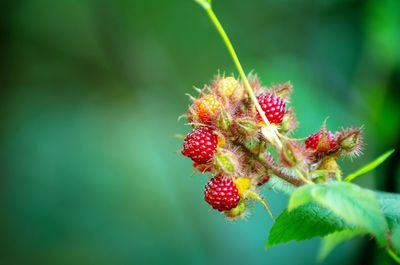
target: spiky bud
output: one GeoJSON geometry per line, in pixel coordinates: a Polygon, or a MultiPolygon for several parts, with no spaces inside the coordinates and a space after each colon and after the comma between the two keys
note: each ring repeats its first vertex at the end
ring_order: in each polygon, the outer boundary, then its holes
{"type": "Polygon", "coordinates": [[[326,129],[325,123],[320,130],[314,134],[310,135],[305,141],[305,146],[311,151],[316,154],[321,154],[335,150],[338,147],[336,139],[332,133],[326,129]]]}
{"type": "Polygon", "coordinates": [[[235,127],[238,132],[247,139],[254,137],[257,134],[259,130],[255,121],[253,120],[255,119],[245,118],[238,118],[235,122],[235,127]]]}
{"type": "Polygon", "coordinates": [[[221,130],[226,131],[231,127],[232,123],[232,117],[225,109],[221,109],[221,110],[217,116],[216,121],[216,126],[221,129],[221,130]]]}
{"type": "Polygon", "coordinates": [[[244,146],[250,151],[255,154],[257,154],[261,153],[265,150],[266,146],[266,144],[262,142],[260,142],[257,138],[253,137],[255,138],[245,139],[243,142],[244,146]]]}
{"type": "Polygon", "coordinates": [[[297,128],[298,124],[294,114],[294,111],[291,109],[286,112],[281,123],[279,127],[279,132],[285,134],[286,134],[293,131],[293,130],[297,128]]]}
{"type": "Polygon", "coordinates": [[[214,160],[214,161],[216,168],[227,175],[234,175],[238,173],[240,169],[240,165],[238,157],[235,153],[229,150],[221,148],[216,154],[214,160]]]}
{"type": "Polygon", "coordinates": [[[308,156],[307,151],[297,142],[293,140],[288,140],[283,143],[283,147],[280,151],[280,159],[283,165],[287,167],[292,168],[297,166],[305,162],[308,156]]]}
{"type": "Polygon", "coordinates": [[[360,128],[349,128],[341,131],[337,134],[337,142],[340,148],[340,151],[342,155],[356,156],[360,155],[362,148],[363,141],[362,140],[362,129],[360,128]]]}

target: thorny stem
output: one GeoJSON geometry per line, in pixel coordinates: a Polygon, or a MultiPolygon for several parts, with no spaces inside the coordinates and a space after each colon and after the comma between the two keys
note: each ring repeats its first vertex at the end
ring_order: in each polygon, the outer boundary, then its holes
{"type": "Polygon", "coordinates": [[[204,8],[212,21],[223,40],[231,56],[242,79],[244,83],[247,92],[254,104],[257,110],[260,114],[264,123],[266,124],[266,128],[270,134],[273,139],[272,144],[276,145],[278,149],[282,149],[282,144],[277,134],[276,128],[269,122],[256,97],[252,88],[242,67],[237,55],[231,42],[228,36],[222,26],[211,7],[210,1],[204,0],[194,0],[198,3],[204,8]]]}
{"type": "Polygon", "coordinates": [[[305,183],[303,180],[296,178],[285,173],[274,163],[268,159],[267,159],[252,152],[244,145],[239,141],[235,140],[234,143],[241,148],[241,150],[258,162],[267,170],[271,170],[273,174],[287,182],[297,187],[304,185],[305,183]]]}
{"type": "Polygon", "coordinates": [[[262,158],[259,159],[259,160],[266,168],[267,169],[272,169],[270,170],[274,173],[273,174],[281,178],[287,182],[297,187],[304,185],[306,183],[304,180],[296,178],[285,173],[272,161],[268,159],[262,158]]]}

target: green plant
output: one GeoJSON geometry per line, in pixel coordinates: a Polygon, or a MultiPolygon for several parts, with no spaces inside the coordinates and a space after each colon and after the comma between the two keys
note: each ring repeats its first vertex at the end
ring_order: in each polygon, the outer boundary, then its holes
{"type": "Polygon", "coordinates": [[[263,88],[256,75],[246,76],[234,49],[228,37],[212,9],[210,0],[195,0],[204,8],[220,34],[239,72],[240,78],[217,76],[212,84],[201,89],[197,98],[190,96],[193,102],[186,116],[194,131],[206,129],[207,134],[219,139],[211,141],[204,135],[192,137],[192,132],[185,140],[183,154],[192,159],[196,169],[203,173],[210,172],[212,177],[222,175],[229,180],[229,184],[206,186],[205,193],[205,200],[216,209],[224,213],[228,219],[237,219],[245,216],[252,200],[260,202],[272,217],[269,205],[261,195],[259,187],[265,184],[290,196],[288,207],[276,219],[271,229],[266,248],[285,242],[306,240],[315,237],[324,237],[319,259],[323,259],[338,244],[355,236],[369,235],[375,238],[380,247],[384,247],[392,258],[400,264],[400,195],[373,191],[351,183],[356,178],[372,170],[387,159],[394,151],[389,151],[354,173],[344,176],[337,162],[339,158],[359,156],[362,146],[362,128],[349,128],[333,133],[328,130],[325,120],[319,131],[311,135],[303,142],[290,136],[297,125],[294,113],[289,104],[292,85],[288,83],[263,88]],[[229,207],[219,207],[220,203],[229,205],[229,207]],[[227,187],[234,189],[234,195],[227,187]],[[234,202],[228,201],[234,198],[234,202]]]}

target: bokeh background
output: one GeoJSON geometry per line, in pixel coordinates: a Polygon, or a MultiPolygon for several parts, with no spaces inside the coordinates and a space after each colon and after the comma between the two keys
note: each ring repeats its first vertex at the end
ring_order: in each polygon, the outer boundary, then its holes
{"type": "MultiPolygon", "coordinates": [[[[193,175],[190,160],[178,154],[182,142],[174,136],[190,129],[176,118],[186,111],[189,102],[184,93],[194,93],[192,85],[201,86],[210,81],[219,70],[228,74],[236,72],[227,51],[203,10],[190,0],[57,0],[14,0],[0,2],[0,122],[0,264],[14,265],[37,264],[46,265],[175,264],[315,264],[320,240],[286,244],[265,251],[265,245],[271,221],[261,207],[255,206],[248,221],[229,223],[202,200],[205,176],[193,175]]],[[[327,115],[330,130],[336,130],[344,126],[364,126],[366,142],[365,153],[359,160],[342,162],[345,172],[350,172],[391,148],[400,149],[399,128],[400,48],[400,0],[330,0],[326,1],[278,0],[262,0],[240,1],[214,0],[214,7],[231,38],[246,70],[254,70],[267,85],[291,80],[295,87],[292,103],[302,126],[297,133],[297,137],[304,137],[317,130],[327,115]]],[[[384,253],[378,250],[373,242],[365,238],[346,243],[334,251],[323,264],[391,264],[384,253]]],[[[362,185],[379,190],[400,191],[399,153],[397,152],[383,166],[357,181],[362,185]]],[[[276,215],[288,203],[285,196],[265,191],[276,215]]]]}

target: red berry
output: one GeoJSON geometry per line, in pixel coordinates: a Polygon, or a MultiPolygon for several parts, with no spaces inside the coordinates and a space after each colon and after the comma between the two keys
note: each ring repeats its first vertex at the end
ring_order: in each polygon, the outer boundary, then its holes
{"type": "Polygon", "coordinates": [[[192,132],[187,135],[184,141],[183,147],[182,154],[192,159],[195,163],[200,164],[204,164],[213,158],[215,152],[217,147],[218,141],[218,137],[213,132],[211,128],[204,126],[193,130],[192,132]]]}
{"type": "MultiPolygon", "coordinates": [[[[285,112],[285,108],[286,104],[283,99],[270,93],[263,93],[257,97],[259,103],[267,118],[270,123],[273,123],[278,124],[282,122],[285,112]]],[[[261,116],[257,111],[257,117],[260,121],[261,120],[261,116]]]]}
{"type": "Polygon", "coordinates": [[[336,148],[337,146],[337,142],[335,138],[330,131],[325,130],[324,128],[322,129],[316,133],[311,135],[305,140],[305,144],[307,148],[312,150],[313,152],[320,153],[324,153],[332,150],[336,148]]]}
{"type": "Polygon", "coordinates": [[[209,204],[215,209],[221,212],[230,210],[234,208],[238,205],[240,198],[237,187],[236,186],[231,178],[219,174],[211,179],[206,185],[204,192],[204,197],[205,201],[209,204]]]}

